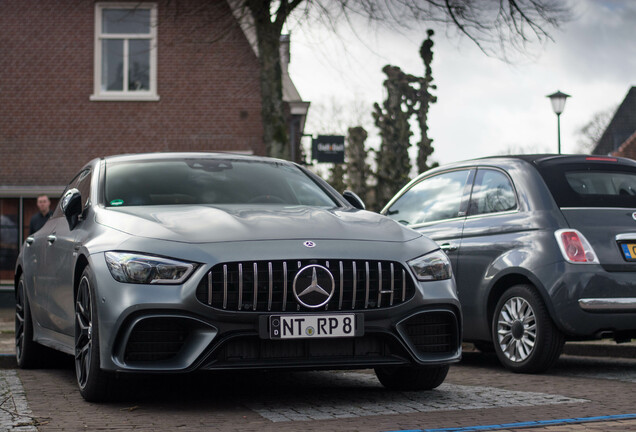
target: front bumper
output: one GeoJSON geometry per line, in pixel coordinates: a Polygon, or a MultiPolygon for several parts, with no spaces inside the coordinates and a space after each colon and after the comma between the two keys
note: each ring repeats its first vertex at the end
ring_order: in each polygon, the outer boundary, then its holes
{"type": "Polygon", "coordinates": [[[211,266],[200,266],[187,282],[180,286],[126,284],[117,282],[111,277],[100,254],[96,254],[91,264],[98,278],[97,288],[101,366],[103,370],[141,372],[183,372],[201,369],[310,369],[365,368],[384,365],[430,365],[457,362],[461,356],[461,314],[453,279],[440,281],[416,283],[413,297],[398,305],[370,309],[358,308],[349,311],[325,310],[304,313],[326,314],[353,313],[364,323],[363,336],[318,339],[276,340],[268,338],[269,315],[294,314],[299,310],[270,312],[249,310],[223,310],[197,298],[197,290],[206,279],[211,266]]]}

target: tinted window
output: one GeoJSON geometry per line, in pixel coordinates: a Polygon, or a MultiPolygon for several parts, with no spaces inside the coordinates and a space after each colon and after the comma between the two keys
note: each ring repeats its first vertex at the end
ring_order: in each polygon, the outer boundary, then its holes
{"type": "Polygon", "coordinates": [[[564,175],[570,187],[579,195],[607,195],[611,196],[624,195],[632,196],[636,195],[636,174],[612,172],[568,172],[564,175]]]}
{"type": "Polygon", "coordinates": [[[465,185],[470,171],[466,170],[448,172],[427,178],[416,184],[405,193],[387,210],[386,215],[406,225],[412,225],[458,217],[465,185]]]}
{"type": "Polygon", "coordinates": [[[297,166],[277,162],[218,159],[192,159],[190,160],[164,160],[158,161],[109,163],[106,168],[105,181],[105,200],[107,206],[166,205],[191,204],[270,204],[303,205],[333,207],[338,204],[297,166]]]}
{"type": "Polygon", "coordinates": [[[485,169],[480,169],[477,173],[472,193],[469,214],[472,215],[493,213],[513,210],[517,207],[514,190],[508,177],[500,171],[485,169]]]}
{"type": "Polygon", "coordinates": [[[85,207],[90,196],[91,172],[90,170],[85,170],[81,172],[74,187],[78,189],[81,195],[81,202],[82,208],[86,208],[85,207]]]}
{"type": "Polygon", "coordinates": [[[636,207],[636,169],[625,165],[618,165],[590,163],[586,164],[563,164],[540,168],[540,171],[557,203],[561,207],[611,207],[632,208],[636,207]]]}

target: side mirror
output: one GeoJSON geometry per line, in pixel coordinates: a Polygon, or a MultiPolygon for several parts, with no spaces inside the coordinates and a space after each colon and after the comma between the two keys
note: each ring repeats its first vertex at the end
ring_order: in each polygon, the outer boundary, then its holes
{"type": "Polygon", "coordinates": [[[77,225],[79,221],[79,217],[82,212],[81,197],[81,193],[76,189],[74,188],[67,191],[62,198],[60,206],[66,218],[69,225],[70,230],[74,229],[77,225]]]}
{"type": "Polygon", "coordinates": [[[345,199],[355,208],[363,210],[366,210],[366,206],[362,200],[358,195],[353,192],[349,190],[347,190],[342,194],[345,199]]]}

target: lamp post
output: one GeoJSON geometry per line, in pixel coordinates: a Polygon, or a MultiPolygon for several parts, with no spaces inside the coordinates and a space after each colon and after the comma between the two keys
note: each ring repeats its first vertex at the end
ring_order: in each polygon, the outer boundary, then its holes
{"type": "Polygon", "coordinates": [[[550,98],[553,110],[557,116],[557,124],[558,132],[557,130],[558,140],[558,154],[561,154],[560,126],[560,116],[564,109],[565,103],[567,98],[572,96],[558,91],[546,97],[550,98]]]}

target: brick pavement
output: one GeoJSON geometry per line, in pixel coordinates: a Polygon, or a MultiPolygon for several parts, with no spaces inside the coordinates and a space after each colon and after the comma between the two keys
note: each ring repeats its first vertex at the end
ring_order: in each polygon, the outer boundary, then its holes
{"type": "MultiPolygon", "coordinates": [[[[433,392],[390,392],[383,389],[368,372],[338,372],[210,374],[176,377],[146,376],[126,381],[131,386],[121,402],[103,404],[88,404],[81,399],[75,385],[72,367],[34,371],[18,371],[40,432],[85,430],[124,431],[275,431],[386,431],[460,427],[632,413],[636,412],[636,360],[605,360],[564,357],[548,375],[518,375],[503,371],[492,356],[469,354],[461,365],[453,367],[445,384],[433,392]],[[605,369],[612,373],[606,378],[598,377],[598,371],[605,369]],[[299,416],[292,419],[291,410],[299,416]]],[[[521,430],[567,431],[579,430],[636,430],[636,421],[624,421],[551,426],[521,430]]]]}
{"type": "MultiPolygon", "coordinates": [[[[494,356],[467,352],[461,365],[452,367],[446,382],[434,392],[388,392],[381,387],[370,372],[329,372],[266,374],[210,374],[176,377],[149,376],[125,381],[131,386],[120,403],[88,404],[81,399],[75,384],[72,360],[58,369],[28,371],[0,370],[0,430],[38,432],[90,430],[119,431],[278,431],[386,431],[494,425],[518,422],[636,413],[636,360],[563,356],[555,368],[545,375],[516,375],[501,369],[494,356]]],[[[636,431],[636,420],[627,420],[533,427],[515,427],[514,431],[636,431]]],[[[0,352],[13,352],[13,312],[2,310],[0,314],[0,352]]],[[[11,367],[12,358],[1,359],[11,367]]]]}

